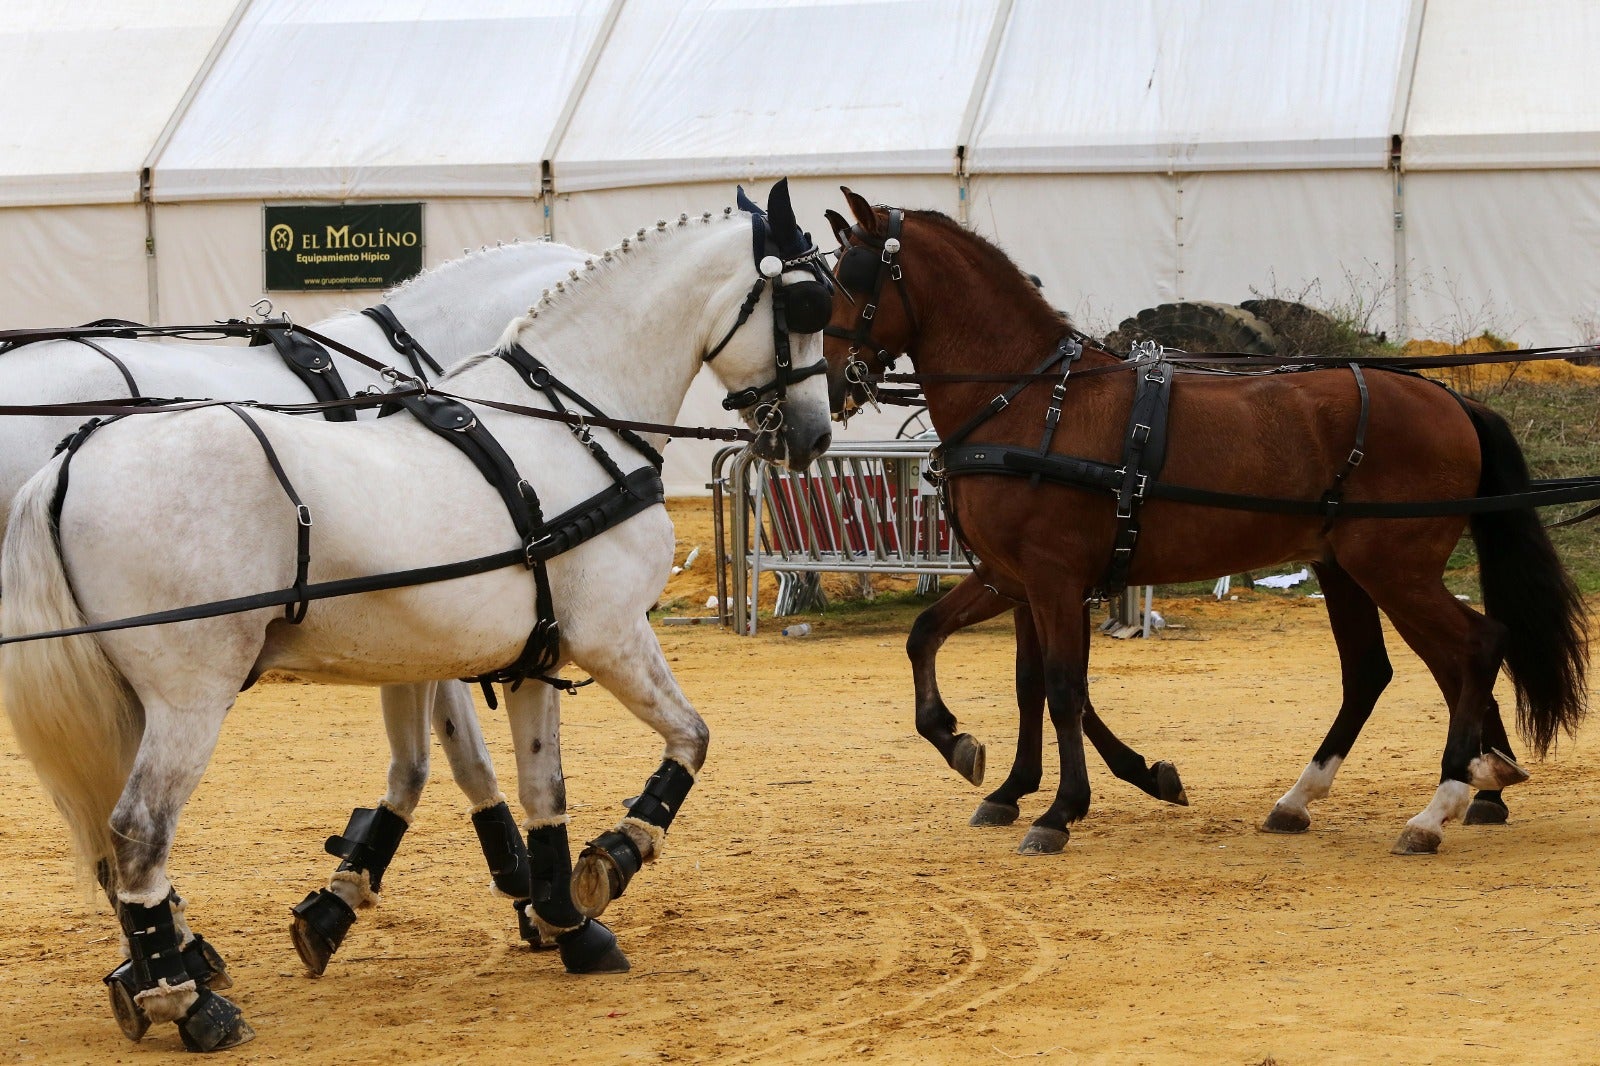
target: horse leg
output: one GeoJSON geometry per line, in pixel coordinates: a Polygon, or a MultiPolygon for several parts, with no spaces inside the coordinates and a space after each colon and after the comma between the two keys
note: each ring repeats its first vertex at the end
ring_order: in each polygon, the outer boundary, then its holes
{"type": "Polygon", "coordinates": [[[1012,824],[1020,815],[1018,803],[1021,797],[1039,791],[1042,775],[1042,729],[1046,697],[1043,683],[1042,662],[1030,608],[1022,606],[1013,610],[1016,641],[1016,690],[1019,713],[1019,726],[1016,753],[1012,767],[1005,781],[982,801],[968,823],[973,826],[1003,826],[1012,824]]]}
{"type": "Polygon", "coordinates": [[[706,757],[710,731],[684,696],[647,621],[642,616],[604,645],[597,644],[577,663],[666,741],[663,762],[631,804],[629,815],[613,830],[592,841],[581,854],[572,875],[572,898],[578,910],[587,917],[597,917],[621,893],[644,862],[658,858],[673,818],[677,815],[706,757]]]}
{"type": "Polygon", "coordinates": [[[1087,701],[1087,654],[1089,623],[1087,607],[1081,605],[1085,590],[1059,586],[1050,590],[1051,603],[1030,594],[1043,664],[1043,683],[1051,718],[1057,734],[1061,773],[1056,797],[1048,809],[1033,823],[1017,849],[1023,855],[1051,854],[1063,850],[1069,838],[1069,823],[1083,819],[1089,809],[1090,791],[1083,745],[1082,720],[1087,701]]]}
{"type": "Polygon", "coordinates": [[[1503,755],[1485,749],[1485,720],[1508,637],[1504,625],[1474,612],[1451,596],[1440,583],[1434,589],[1371,590],[1404,639],[1429,667],[1450,705],[1450,721],[1441,766],[1441,781],[1429,806],[1409,820],[1392,851],[1404,855],[1436,853],[1442,841],[1442,826],[1465,815],[1472,787],[1495,790],[1527,779],[1527,773],[1503,755]]]}
{"type": "Polygon", "coordinates": [[[916,724],[919,733],[937,748],[949,766],[974,785],[982,784],[985,770],[985,746],[970,734],[955,732],[956,720],[939,693],[936,675],[936,654],[947,638],[954,632],[996,616],[1006,609],[1008,602],[986,585],[981,570],[965,576],[957,585],[918,616],[908,637],[906,650],[912,665],[915,696],[916,724]]]}
{"type": "MultiPolygon", "coordinates": [[[[1463,819],[1463,825],[1488,825],[1505,824],[1510,816],[1500,789],[1484,789],[1477,792],[1463,819]]],[[[1484,743],[1490,749],[1501,752],[1514,763],[1516,758],[1501,717],[1498,702],[1491,697],[1484,724],[1484,743]]]]}
{"type": "Polygon", "coordinates": [[[185,710],[142,690],[139,694],[144,710],[144,729],[127,784],[109,820],[115,851],[104,878],[112,890],[129,960],[105,979],[118,1024],[131,1039],[139,1040],[151,1023],[176,1022],[184,1046],[193,1051],[213,1051],[240,1045],[256,1035],[236,1006],[207,985],[206,974],[189,969],[197,938],[188,930],[183,906],[166,874],[170,850],[180,812],[198,784],[213,753],[231,697],[185,710]]]}
{"type": "Polygon", "coordinates": [[[429,709],[433,685],[391,685],[381,687],[381,703],[391,754],[385,797],[373,808],[355,808],[342,834],[329,837],[324,845],[329,854],[341,860],[327,887],[313,892],[292,909],[291,939],[310,976],[321,976],[356,919],[356,909],[376,906],[383,876],[410,822],[429,773],[429,709]]]}
{"type": "MultiPolygon", "coordinates": [[[[515,901],[523,939],[535,947],[557,947],[568,973],[624,972],[630,965],[607,926],[578,912],[571,899],[571,870],[566,793],[560,748],[560,697],[557,689],[531,679],[514,690],[505,690],[505,701],[517,760],[519,795],[526,817],[527,836],[526,857],[517,883],[523,895],[515,901]]],[[[504,875],[496,873],[497,884],[501,884],[504,875]]]]}
{"type": "Polygon", "coordinates": [[[1341,664],[1342,702],[1332,726],[1295,785],[1279,799],[1261,827],[1265,833],[1301,833],[1310,826],[1309,802],[1328,796],[1334,778],[1392,676],[1377,608],[1371,598],[1337,562],[1312,563],[1321,586],[1341,664]]]}
{"type": "Polygon", "coordinates": [[[471,820],[489,869],[494,889],[512,900],[523,937],[535,948],[554,946],[543,942],[525,911],[529,899],[528,858],[521,830],[502,794],[467,684],[444,680],[431,685],[432,724],[451,769],[453,778],[471,805],[471,820]]]}

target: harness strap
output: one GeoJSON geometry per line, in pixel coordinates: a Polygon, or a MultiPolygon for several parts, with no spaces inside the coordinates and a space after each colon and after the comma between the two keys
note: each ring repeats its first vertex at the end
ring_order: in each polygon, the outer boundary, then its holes
{"type": "MultiPolygon", "coordinates": [[[[1070,334],[1059,343],[1071,349],[1069,357],[1065,359],[1060,380],[1052,389],[1050,404],[1046,411],[1044,428],[1038,451],[1042,455],[1048,454],[1061,418],[1066,386],[1074,364],[1082,355],[1082,345],[1070,334]]],[[[1037,476],[1030,480],[1030,488],[1037,487],[1039,480],[1037,476]]],[[[1061,354],[1059,346],[1057,354],[1061,354]]]]}
{"type": "MultiPolygon", "coordinates": [[[[64,629],[0,637],[0,645],[104,632],[213,617],[274,606],[423,585],[490,572],[516,565],[525,566],[530,551],[522,546],[471,559],[392,572],[310,583],[302,590],[291,588],[192,605],[64,629]]],[[[630,472],[626,486],[607,488],[555,517],[550,523],[551,532],[533,545],[533,557],[546,561],[664,500],[664,489],[658,473],[647,467],[630,472]]]]}
{"type": "Polygon", "coordinates": [[[361,314],[374,320],[381,328],[388,342],[396,352],[407,357],[415,374],[419,379],[428,380],[423,368],[424,363],[436,377],[442,375],[443,370],[420,343],[403,326],[388,304],[381,303],[363,309],[361,314]]]}
{"type": "Polygon", "coordinates": [[[77,342],[95,351],[113,364],[122,376],[129,391],[131,397],[140,397],[140,391],[131,372],[125,362],[105,347],[88,338],[76,338],[77,342]]]}
{"type": "MultiPolygon", "coordinates": [[[[329,353],[322,345],[306,336],[302,332],[283,327],[272,326],[262,329],[252,346],[259,346],[261,334],[272,344],[286,365],[306,386],[318,401],[349,399],[350,395],[329,353]]],[[[324,411],[324,417],[329,421],[355,421],[355,411],[345,408],[334,408],[324,411]]]]}
{"type": "Polygon", "coordinates": [[[1135,395],[1130,407],[1128,429],[1121,466],[1114,471],[1117,527],[1111,556],[1100,585],[1091,591],[1089,599],[1099,600],[1118,594],[1126,587],[1140,530],[1139,513],[1150,481],[1158,476],[1164,463],[1173,366],[1158,356],[1155,361],[1146,361],[1136,379],[1135,395]]]}
{"type": "Polygon", "coordinates": [[[513,367],[530,387],[546,394],[561,417],[573,428],[574,433],[591,451],[617,482],[622,480],[621,471],[598,444],[593,441],[589,423],[584,419],[573,419],[557,397],[557,392],[563,393],[591,416],[614,431],[621,439],[650,462],[659,471],[664,464],[664,457],[637,433],[626,425],[607,420],[596,406],[552,374],[547,366],[519,345],[514,344],[498,354],[513,367]]]}
{"type": "Polygon", "coordinates": [[[228,403],[225,407],[240,418],[259,443],[277,480],[295,509],[297,524],[297,556],[295,581],[292,587],[298,597],[285,607],[285,618],[291,624],[298,624],[304,620],[308,604],[305,594],[310,558],[310,537],[312,517],[308,507],[303,503],[283,468],[269,440],[252,417],[236,404],[228,403]]]}
{"type": "MultiPolygon", "coordinates": [[[[1121,484],[1120,468],[1100,461],[1058,455],[1040,456],[1031,449],[1005,445],[971,445],[950,449],[944,455],[944,473],[949,477],[976,474],[1029,477],[1037,471],[1054,484],[1116,493],[1121,484]]],[[[1600,478],[1580,477],[1539,482],[1540,487],[1517,493],[1439,500],[1344,502],[1338,506],[1340,517],[1396,519],[1468,515],[1596,500],[1600,495],[1600,478]]],[[[1327,517],[1329,508],[1323,500],[1276,498],[1218,491],[1151,480],[1142,488],[1146,499],[1154,498],[1198,506],[1307,517],[1327,517]]]]}
{"type": "Polygon", "coordinates": [[[1358,364],[1352,362],[1349,366],[1353,374],[1359,394],[1359,411],[1354,444],[1345,463],[1336,475],[1330,488],[1323,494],[1322,501],[1329,506],[1328,517],[1322,531],[1325,535],[1329,532],[1338,516],[1337,509],[1343,501],[1345,480],[1360,464],[1364,458],[1365,438],[1368,426],[1370,410],[1369,392],[1362,369],[1358,364]]]}
{"type": "Polygon", "coordinates": [[[740,327],[748,321],[766,285],[766,278],[758,277],[746,297],[741,306],[734,324],[714,347],[702,357],[702,362],[709,363],[726,347],[740,327]]]}

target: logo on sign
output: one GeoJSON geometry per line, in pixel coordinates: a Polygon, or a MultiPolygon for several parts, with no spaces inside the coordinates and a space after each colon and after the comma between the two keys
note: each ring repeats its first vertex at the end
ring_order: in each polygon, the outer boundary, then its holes
{"type": "Polygon", "coordinates": [[[293,245],[294,233],[290,226],[280,223],[272,227],[270,233],[270,245],[273,250],[283,252],[291,250],[293,245]]]}

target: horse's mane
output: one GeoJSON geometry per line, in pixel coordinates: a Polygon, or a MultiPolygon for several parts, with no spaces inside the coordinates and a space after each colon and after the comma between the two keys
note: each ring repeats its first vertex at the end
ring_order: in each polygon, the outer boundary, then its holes
{"type": "Polygon", "coordinates": [[[1014,279],[1021,298],[1066,325],[1071,325],[1066,314],[1051,304],[1044,296],[1041,290],[1004,250],[983,235],[962,225],[945,213],[934,210],[906,210],[906,216],[925,222],[945,231],[951,239],[960,243],[975,259],[981,274],[993,280],[1014,279]]]}
{"type": "Polygon", "coordinates": [[[425,281],[430,282],[440,277],[470,268],[475,268],[485,260],[514,253],[520,253],[523,249],[542,244],[553,243],[541,238],[537,240],[516,240],[508,244],[497,244],[493,246],[482,246],[477,250],[465,249],[463,255],[425,269],[384,292],[384,301],[395,299],[425,281]]]}
{"type": "Polygon", "coordinates": [[[463,372],[509,349],[524,329],[536,323],[540,316],[553,306],[559,306],[581,287],[588,291],[603,288],[615,280],[623,257],[633,255],[644,249],[670,244],[673,237],[692,226],[748,217],[730,207],[719,213],[707,212],[696,215],[680,214],[675,221],[658,221],[655,225],[639,229],[611,247],[589,257],[581,269],[570,271],[567,278],[546,289],[527,314],[514,319],[507,327],[492,351],[469,357],[452,369],[448,376],[463,372]]]}

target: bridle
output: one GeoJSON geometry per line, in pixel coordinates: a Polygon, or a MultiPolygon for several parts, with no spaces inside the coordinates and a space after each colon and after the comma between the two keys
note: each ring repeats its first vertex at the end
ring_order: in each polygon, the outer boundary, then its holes
{"type": "Polygon", "coordinates": [[[876,403],[876,392],[870,376],[888,370],[900,356],[874,344],[872,334],[885,282],[893,280],[912,333],[917,331],[916,318],[906,290],[902,268],[899,259],[904,211],[886,207],[888,219],[885,235],[880,239],[870,234],[858,223],[847,234],[851,242],[841,248],[835,276],[842,289],[855,303],[856,293],[871,291],[865,303],[861,304],[856,323],[849,329],[827,326],[824,334],[848,341],[850,345],[844,371],[845,381],[858,404],[876,403]],[[863,349],[874,351],[878,366],[875,370],[861,355],[863,349]]]}
{"type": "Polygon", "coordinates": [[[759,275],[741,305],[736,321],[720,341],[703,356],[702,363],[709,363],[723,351],[740,327],[748,320],[770,281],[772,290],[775,377],[765,384],[729,392],[722,402],[723,408],[743,414],[753,408],[751,419],[760,432],[775,432],[783,425],[783,405],[789,387],[826,371],[826,359],[819,359],[810,366],[794,368],[789,335],[821,333],[831,315],[833,285],[821,253],[811,244],[809,235],[796,230],[781,244],[766,214],[746,202],[741,204],[753,217],[753,256],[759,275]],[[794,270],[806,270],[809,280],[784,283],[783,273],[794,270]],[[785,258],[784,243],[799,254],[785,258]]]}

